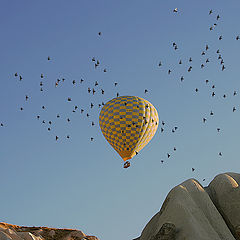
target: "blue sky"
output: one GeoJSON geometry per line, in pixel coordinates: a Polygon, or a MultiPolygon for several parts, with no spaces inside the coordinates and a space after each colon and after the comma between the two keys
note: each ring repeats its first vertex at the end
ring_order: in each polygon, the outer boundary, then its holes
{"type": "Polygon", "coordinates": [[[44,0],[40,1],[14,0],[0,2],[0,70],[0,122],[5,125],[0,128],[1,194],[0,203],[1,221],[19,225],[76,228],[105,240],[116,239],[131,239],[139,236],[144,226],[159,209],[167,194],[174,186],[189,178],[194,177],[206,186],[216,174],[229,171],[239,172],[239,120],[240,116],[239,95],[239,59],[240,41],[234,40],[240,32],[238,28],[240,3],[235,0],[227,1],[145,1],[141,0],[123,1],[44,0]],[[152,141],[133,159],[131,168],[126,170],[122,168],[123,161],[102,136],[98,123],[99,103],[110,101],[118,92],[122,95],[134,95],[145,98],[153,104],[158,111],[160,122],[164,121],[166,125],[160,126],[152,141]],[[220,49],[226,69],[222,72],[216,49],[220,49]],[[100,66],[95,71],[92,56],[100,60],[100,66]],[[67,79],[55,89],[56,78],[67,79]],[[88,87],[96,89],[96,95],[88,94],[88,87]],[[205,56],[201,55],[207,43],[210,47],[205,56]],[[23,77],[22,81],[14,77],[15,71],[23,77]],[[52,121],[51,131],[47,131],[48,121],[52,121]],[[173,41],[179,46],[176,52],[172,46],[173,41]],[[218,23],[213,31],[208,30],[214,23],[218,23]],[[75,113],[71,112],[76,104],[79,108],[75,113]],[[170,132],[174,126],[179,127],[175,133],[170,132]],[[43,81],[43,92],[40,92],[40,81],[43,81]],[[173,9],[177,7],[180,11],[174,15],[173,9]],[[203,117],[207,118],[206,124],[201,121],[203,117]],[[25,95],[29,95],[29,100],[25,102],[25,95]],[[94,108],[90,108],[90,102],[94,102],[94,108]],[[92,120],[96,123],[94,127],[90,126],[92,120]],[[191,64],[192,72],[186,71],[191,64]],[[188,62],[190,56],[193,60],[192,64],[188,62]],[[180,76],[184,76],[184,82],[180,81],[180,76]],[[76,85],[72,86],[72,80],[76,80],[76,85]],[[84,108],[84,114],[80,113],[80,108],[84,108]],[[55,135],[59,135],[59,140],[55,141],[55,135]],[[213,8],[213,15],[207,14],[213,8]],[[93,86],[97,80],[100,86],[93,86]],[[67,101],[68,96],[72,98],[72,102],[67,101]],[[181,58],[183,65],[177,64],[181,58]],[[148,89],[148,93],[144,95],[144,89],[148,89]],[[172,156],[167,160],[167,152],[172,156]],[[167,73],[168,69],[172,70],[171,75],[167,73]],[[200,69],[202,62],[206,67],[200,69]],[[163,65],[158,68],[159,60],[163,65]],[[223,40],[217,40],[222,34],[223,40]],[[207,57],[211,61],[205,64],[207,57]],[[237,95],[233,96],[233,91],[237,91],[237,95]],[[101,95],[101,88],[106,92],[101,95]],[[220,20],[215,19],[219,13],[220,20]],[[236,112],[231,111],[235,105],[236,112]],[[162,126],[165,132],[159,131],[162,126]],[[85,81],[80,84],[81,77],[85,81]],[[211,97],[213,91],[217,94],[211,97]],[[38,121],[36,115],[41,115],[38,121]],[[118,82],[117,88],[113,83],[118,82]],[[196,94],[195,88],[200,89],[196,94]],[[70,139],[65,138],[69,133],[70,139]],[[214,115],[210,116],[212,110],[214,115]]]}

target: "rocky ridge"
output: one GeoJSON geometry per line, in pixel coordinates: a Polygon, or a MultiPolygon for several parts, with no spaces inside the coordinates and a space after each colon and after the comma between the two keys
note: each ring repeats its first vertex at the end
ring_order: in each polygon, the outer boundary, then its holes
{"type": "Polygon", "coordinates": [[[228,172],[216,176],[207,187],[203,187],[196,179],[190,179],[185,181],[172,189],[167,196],[159,212],[153,216],[143,230],[140,237],[135,240],[210,240],[240,240],[240,174],[228,172]]]}
{"type": "Polygon", "coordinates": [[[97,237],[93,236],[89,236],[85,234],[81,231],[73,229],[62,229],[43,227],[32,227],[20,226],[9,224],[2,222],[0,222],[0,240],[99,240],[97,237]]]}

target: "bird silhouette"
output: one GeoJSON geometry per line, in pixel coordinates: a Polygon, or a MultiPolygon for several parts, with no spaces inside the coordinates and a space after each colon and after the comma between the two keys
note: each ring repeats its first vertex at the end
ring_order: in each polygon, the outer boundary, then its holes
{"type": "Polygon", "coordinates": [[[218,14],[216,19],[219,20],[220,18],[220,16],[218,14]]]}
{"type": "Polygon", "coordinates": [[[149,92],[148,91],[146,88],[144,91],[145,94],[149,92]]]}
{"type": "Polygon", "coordinates": [[[180,59],[179,64],[182,64],[182,61],[180,59]]]}
{"type": "Polygon", "coordinates": [[[220,35],[219,38],[219,40],[222,40],[222,35],[220,35]]]}
{"type": "Polygon", "coordinates": [[[205,123],[207,119],[205,118],[203,118],[203,123],[205,123]]]}
{"type": "Polygon", "coordinates": [[[209,15],[213,13],[212,8],[209,12],[209,15]]]}
{"type": "Polygon", "coordinates": [[[181,83],[184,79],[184,78],[182,75],[181,78],[180,77],[181,83]]]}

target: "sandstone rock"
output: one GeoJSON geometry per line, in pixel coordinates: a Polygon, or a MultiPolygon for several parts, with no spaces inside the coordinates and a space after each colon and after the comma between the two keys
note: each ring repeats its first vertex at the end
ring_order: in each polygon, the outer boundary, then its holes
{"type": "Polygon", "coordinates": [[[28,227],[24,226],[24,227],[19,226],[0,222],[0,240],[83,240],[84,238],[87,240],[100,240],[96,237],[94,236],[88,236],[81,231],[73,229],[59,229],[55,228],[39,227],[28,227]]]}
{"type": "Polygon", "coordinates": [[[176,226],[174,224],[170,223],[164,223],[157,234],[154,236],[152,236],[150,240],[175,240],[176,238],[176,231],[177,233],[176,226]]]}
{"type": "Polygon", "coordinates": [[[177,227],[176,240],[188,239],[205,240],[235,240],[228,227],[207,193],[198,181],[193,179],[190,179],[175,187],[170,191],[165,200],[160,211],[151,219],[144,229],[140,237],[140,240],[148,240],[157,235],[164,223],[169,222],[173,223],[177,227]]]}
{"type": "Polygon", "coordinates": [[[0,239],[3,240],[11,240],[13,239],[4,232],[0,231],[0,239]]]}
{"type": "Polygon", "coordinates": [[[225,174],[220,174],[215,177],[208,187],[208,191],[211,198],[213,202],[222,216],[236,239],[240,240],[239,234],[240,218],[240,186],[239,188],[240,182],[240,174],[234,173],[223,173],[225,174]]]}

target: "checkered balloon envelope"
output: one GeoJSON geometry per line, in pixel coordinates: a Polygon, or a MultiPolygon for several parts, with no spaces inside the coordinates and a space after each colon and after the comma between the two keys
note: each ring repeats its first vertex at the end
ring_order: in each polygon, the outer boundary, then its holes
{"type": "Polygon", "coordinates": [[[154,135],[158,127],[159,121],[157,110],[155,108],[151,103],[144,99],[139,97],[133,96],[122,96],[113,99],[107,102],[101,110],[99,117],[99,122],[101,130],[104,136],[113,148],[117,151],[124,161],[130,159],[138,153],[143,147],[147,145],[154,135]]]}

